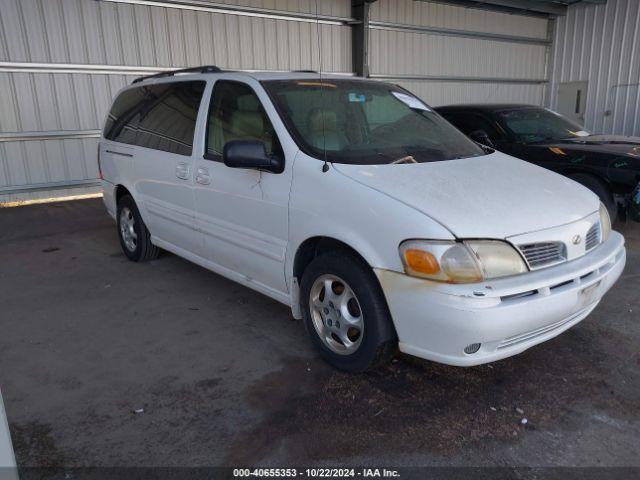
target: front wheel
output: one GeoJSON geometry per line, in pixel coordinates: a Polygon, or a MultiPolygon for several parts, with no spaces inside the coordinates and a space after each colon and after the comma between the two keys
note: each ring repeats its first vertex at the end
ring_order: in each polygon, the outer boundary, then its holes
{"type": "Polygon", "coordinates": [[[379,284],[371,268],[361,260],[346,252],[337,251],[324,254],[314,259],[305,270],[301,283],[301,304],[305,325],[313,343],[327,362],[339,369],[351,372],[360,372],[384,363],[392,357],[397,346],[396,336],[386,302],[379,284]]]}

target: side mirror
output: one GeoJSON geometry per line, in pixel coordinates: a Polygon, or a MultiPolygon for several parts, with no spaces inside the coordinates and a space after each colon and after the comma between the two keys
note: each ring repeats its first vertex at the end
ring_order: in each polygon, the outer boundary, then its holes
{"type": "Polygon", "coordinates": [[[477,130],[470,133],[469,136],[472,140],[483,145],[488,146],[494,148],[494,145],[487,133],[483,130],[477,130]]]}
{"type": "Polygon", "coordinates": [[[232,168],[255,169],[276,173],[282,173],[284,170],[284,159],[276,155],[268,155],[264,142],[252,140],[236,140],[225,143],[223,150],[223,161],[225,165],[232,168]]]}

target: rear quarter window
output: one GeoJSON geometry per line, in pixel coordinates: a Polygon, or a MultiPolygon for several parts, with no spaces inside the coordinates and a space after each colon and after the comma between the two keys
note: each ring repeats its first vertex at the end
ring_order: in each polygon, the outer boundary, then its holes
{"type": "Polygon", "coordinates": [[[183,155],[191,155],[198,111],[206,83],[201,80],[191,82],[179,82],[142,86],[123,91],[116,99],[108,116],[103,134],[106,139],[122,143],[183,155]]]}

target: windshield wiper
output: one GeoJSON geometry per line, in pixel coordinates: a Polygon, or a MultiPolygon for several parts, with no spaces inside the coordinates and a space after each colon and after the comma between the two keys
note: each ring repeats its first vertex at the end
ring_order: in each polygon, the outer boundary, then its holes
{"type": "Polygon", "coordinates": [[[392,164],[405,164],[418,163],[413,156],[409,155],[407,155],[391,162],[389,163],[392,164]]]}

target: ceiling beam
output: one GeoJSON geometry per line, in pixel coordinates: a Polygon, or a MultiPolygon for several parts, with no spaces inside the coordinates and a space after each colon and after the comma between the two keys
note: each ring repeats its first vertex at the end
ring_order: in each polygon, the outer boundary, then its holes
{"type": "Polygon", "coordinates": [[[420,1],[429,1],[466,7],[505,12],[508,13],[522,13],[539,16],[546,16],[550,15],[557,16],[565,16],[567,11],[567,6],[559,3],[549,3],[538,0],[417,0],[420,1]]]}

